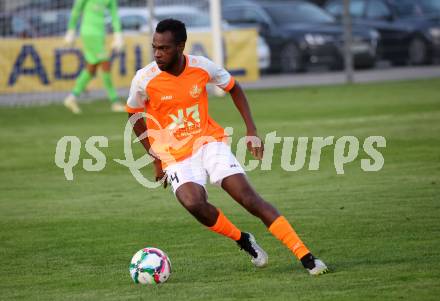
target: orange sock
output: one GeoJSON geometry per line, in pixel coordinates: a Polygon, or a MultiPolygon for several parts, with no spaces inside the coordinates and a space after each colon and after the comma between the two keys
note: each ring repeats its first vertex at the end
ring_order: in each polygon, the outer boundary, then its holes
{"type": "Polygon", "coordinates": [[[217,209],[219,213],[216,223],[212,226],[207,228],[217,233],[230,238],[236,241],[240,239],[241,235],[241,231],[233,224],[232,224],[222,212],[221,210],[217,209]]]}
{"type": "Polygon", "coordinates": [[[302,257],[310,252],[300,239],[288,221],[283,216],[279,216],[268,228],[271,233],[278,239],[288,248],[293,252],[298,259],[301,259],[302,257]]]}

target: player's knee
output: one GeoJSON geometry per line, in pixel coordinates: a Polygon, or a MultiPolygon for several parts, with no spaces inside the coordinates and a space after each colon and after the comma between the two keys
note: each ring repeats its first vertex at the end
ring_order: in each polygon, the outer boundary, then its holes
{"type": "Polygon", "coordinates": [[[109,61],[106,61],[101,63],[101,67],[103,71],[108,72],[111,70],[111,66],[109,61]]]}
{"type": "Polygon", "coordinates": [[[92,65],[93,64],[88,64],[86,67],[88,72],[93,76],[95,76],[96,72],[97,66],[96,64],[92,65]]]}
{"type": "Polygon", "coordinates": [[[196,214],[200,212],[203,212],[203,210],[206,205],[206,197],[203,195],[199,193],[193,193],[183,192],[178,195],[178,197],[183,206],[190,212],[194,214],[196,214]]]}
{"type": "Polygon", "coordinates": [[[198,215],[199,215],[202,213],[203,213],[204,204],[196,201],[190,201],[184,205],[187,210],[193,214],[198,215]]]}

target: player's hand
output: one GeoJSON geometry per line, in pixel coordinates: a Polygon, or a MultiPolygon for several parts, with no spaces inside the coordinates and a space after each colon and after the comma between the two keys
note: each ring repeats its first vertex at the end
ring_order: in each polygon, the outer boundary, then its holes
{"type": "Polygon", "coordinates": [[[66,33],[64,39],[64,44],[68,47],[72,47],[75,41],[75,30],[71,29],[69,29],[66,33]]]}
{"type": "Polygon", "coordinates": [[[264,144],[263,142],[256,132],[248,132],[246,136],[246,142],[248,151],[252,154],[253,157],[259,160],[261,160],[263,156],[264,150],[264,144]]]}
{"type": "Polygon", "coordinates": [[[164,172],[162,168],[162,164],[161,160],[157,159],[154,160],[155,179],[157,181],[163,181],[163,187],[166,188],[168,184],[167,177],[166,173],[164,172]]]}
{"type": "Polygon", "coordinates": [[[124,48],[124,42],[123,37],[121,32],[115,32],[113,35],[112,49],[119,53],[120,52],[122,52],[124,48]]]}

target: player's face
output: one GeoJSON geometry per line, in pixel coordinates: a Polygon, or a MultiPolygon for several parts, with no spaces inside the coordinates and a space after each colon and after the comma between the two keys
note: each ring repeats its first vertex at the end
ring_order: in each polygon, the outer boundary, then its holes
{"type": "Polygon", "coordinates": [[[182,55],[183,51],[182,45],[179,45],[175,43],[173,34],[169,30],[163,33],[159,33],[155,32],[153,36],[153,41],[152,46],[154,54],[154,58],[158,66],[161,70],[166,71],[172,69],[177,63],[180,55],[182,55]]]}

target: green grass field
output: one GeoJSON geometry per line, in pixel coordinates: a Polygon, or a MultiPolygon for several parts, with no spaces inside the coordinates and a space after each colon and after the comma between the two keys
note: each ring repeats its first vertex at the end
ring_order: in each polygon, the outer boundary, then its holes
{"type": "MultiPolygon", "coordinates": [[[[272,237],[262,224],[217,188],[209,185],[210,201],[221,209],[240,229],[253,232],[270,257],[268,268],[256,270],[244,253],[240,252],[233,242],[212,233],[197,223],[175,200],[170,190],[148,190],[139,185],[126,168],[112,161],[123,158],[122,137],[127,115],[109,113],[109,104],[101,101],[83,105],[84,115],[74,117],[59,105],[18,108],[0,108],[0,300],[346,300],[439,300],[440,290],[440,79],[392,83],[253,91],[248,92],[260,135],[277,130],[278,136],[357,136],[361,143],[367,136],[380,135],[387,139],[387,147],[380,150],[386,160],[382,171],[368,173],[361,170],[360,159],[369,157],[361,150],[357,160],[346,166],[344,175],[337,175],[333,163],[333,146],[323,151],[320,171],[286,172],[280,168],[280,145],[275,148],[273,171],[252,170],[248,175],[257,190],[287,217],[314,253],[327,262],[333,273],[315,278],[310,277],[282,244],[272,237]],[[132,255],[144,246],[157,246],[168,253],[173,263],[173,274],[166,284],[154,287],[133,285],[128,272],[128,265],[132,255]],[[74,181],[68,181],[54,162],[55,146],[64,135],[77,135],[82,143],[81,160],[74,169],[74,181]],[[89,136],[107,136],[110,147],[102,149],[107,158],[106,168],[99,172],[85,172],[81,161],[89,157],[83,146],[89,136]]],[[[211,101],[212,116],[224,126],[233,126],[235,142],[243,133],[242,121],[229,98],[211,101]]],[[[141,147],[136,145],[136,156],[143,155],[141,147]]]]}

